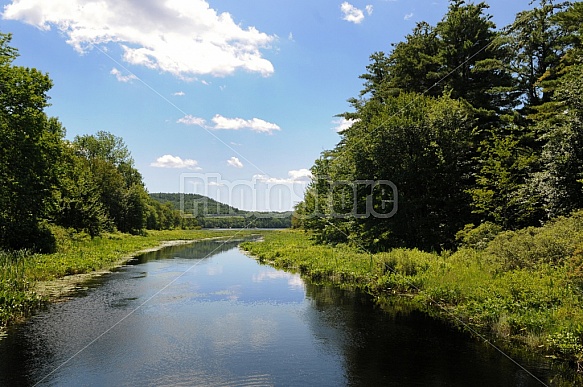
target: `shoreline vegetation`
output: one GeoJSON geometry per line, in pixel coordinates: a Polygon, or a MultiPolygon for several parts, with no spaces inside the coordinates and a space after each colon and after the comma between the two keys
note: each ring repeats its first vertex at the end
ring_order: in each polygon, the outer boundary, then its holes
{"type": "Polygon", "coordinates": [[[399,248],[372,254],[352,245],[340,244],[335,246],[315,243],[313,233],[296,230],[278,231],[265,236],[261,242],[244,242],[241,247],[261,263],[269,264],[280,269],[296,271],[312,282],[363,290],[374,296],[381,304],[393,301],[395,296],[406,295],[412,306],[475,336],[479,336],[510,350],[525,350],[538,356],[553,359],[555,364],[565,366],[578,372],[577,383],[583,383],[581,373],[583,365],[583,311],[580,306],[583,293],[583,211],[568,217],[560,218],[542,227],[492,233],[484,227],[481,233],[474,231],[464,236],[465,246],[456,251],[426,252],[416,249],[399,248]]]}
{"type": "Polygon", "coordinates": [[[0,251],[0,333],[12,324],[21,322],[48,303],[56,301],[64,297],[90,278],[101,275],[121,266],[140,254],[161,249],[165,247],[211,239],[247,236],[258,233],[257,230],[214,230],[210,229],[200,230],[183,230],[149,231],[144,235],[134,235],[118,233],[104,234],[100,237],[90,238],[86,233],[79,233],[53,226],[52,232],[57,241],[57,251],[52,254],[39,254],[24,250],[11,252],[0,251]]]}

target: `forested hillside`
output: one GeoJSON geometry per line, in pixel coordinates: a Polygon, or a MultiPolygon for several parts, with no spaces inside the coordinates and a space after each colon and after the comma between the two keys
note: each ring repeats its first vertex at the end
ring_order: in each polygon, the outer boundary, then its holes
{"type": "Polygon", "coordinates": [[[174,210],[182,210],[190,215],[198,216],[197,215],[203,216],[206,214],[218,215],[222,214],[227,215],[236,215],[234,214],[245,213],[236,208],[202,195],[185,193],[150,193],[149,196],[163,204],[169,203],[174,210]]]}
{"type": "Polygon", "coordinates": [[[164,193],[151,193],[150,197],[163,204],[168,205],[175,210],[179,210],[183,216],[195,218],[197,223],[202,227],[209,228],[245,228],[249,227],[258,228],[286,228],[291,227],[292,211],[282,213],[270,212],[258,212],[241,210],[223,203],[218,202],[211,198],[196,194],[164,193]]]}
{"type": "Polygon", "coordinates": [[[403,41],[394,44],[388,53],[380,51],[371,55],[360,94],[349,100],[353,110],[339,115],[353,124],[341,133],[341,139],[335,148],[324,152],[311,169],[314,177],[303,202],[295,208],[300,227],[314,231],[320,241],[335,243],[351,242],[376,252],[396,247],[415,247],[431,250],[451,249],[472,230],[512,230],[539,225],[583,207],[583,3],[540,1],[531,9],[519,13],[511,25],[498,29],[488,12],[488,4],[452,0],[446,15],[435,26],[421,21],[403,41]]]}

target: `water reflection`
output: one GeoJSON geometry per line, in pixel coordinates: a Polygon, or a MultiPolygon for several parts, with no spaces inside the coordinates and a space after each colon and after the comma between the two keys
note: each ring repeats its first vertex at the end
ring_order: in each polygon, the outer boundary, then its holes
{"type": "Polygon", "coordinates": [[[169,246],[163,249],[142,254],[137,256],[128,263],[131,265],[137,265],[145,263],[149,261],[172,258],[197,259],[210,258],[213,256],[232,249],[238,246],[244,239],[212,239],[210,240],[204,240],[190,244],[184,245],[169,246]]]}
{"type": "MultiPolygon", "coordinates": [[[[55,305],[12,331],[0,344],[0,385],[31,385],[42,380],[41,385],[281,385],[302,386],[307,385],[468,386],[534,386],[540,384],[499,354],[420,314],[395,307],[389,314],[376,307],[367,295],[303,282],[298,276],[260,265],[236,249],[237,242],[224,245],[215,241],[207,241],[188,246],[181,246],[143,255],[130,265],[92,282],[77,298],[55,305]]],[[[540,366],[536,374],[548,382],[548,370],[540,366]]]]}
{"type": "MultiPolygon", "coordinates": [[[[347,381],[349,385],[422,386],[541,386],[540,382],[495,350],[468,339],[457,331],[430,318],[426,315],[415,311],[407,313],[387,313],[373,303],[368,295],[356,292],[348,292],[333,288],[307,284],[306,291],[314,306],[310,311],[310,325],[316,337],[343,353],[347,381]]],[[[533,371],[537,377],[548,381],[548,367],[539,367],[533,371]]]]}

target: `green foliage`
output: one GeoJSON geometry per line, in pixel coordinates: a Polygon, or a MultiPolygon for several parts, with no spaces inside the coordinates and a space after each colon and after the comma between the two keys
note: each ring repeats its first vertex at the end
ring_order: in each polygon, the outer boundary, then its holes
{"type": "Polygon", "coordinates": [[[304,203],[298,207],[298,216],[303,219],[304,226],[317,231],[317,238],[323,241],[338,243],[350,241],[377,251],[398,246],[416,246],[429,249],[452,245],[455,234],[471,216],[469,205],[470,197],[466,192],[471,182],[471,147],[474,125],[473,110],[465,102],[453,100],[447,96],[433,98],[411,93],[402,93],[383,102],[372,100],[362,107],[358,115],[359,120],[342,133],[343,139],[333,151],[324,153],[312,169],[313,181],[308,187],[304,203]],[[398,197],[392,197],[392,193],[381,189],[376,190],[362,182],[387,180],[398,186],[398,197]],[[398,213],[391,218],[365,217],[359,215],[374,213],[385,214],[391,212],[383,203],[398,200],[398,213]]]}
{"type": "Polygon", "coordinates": [[[55,223],[66,228],[71,228],[86,232],[93,237],[98,235],[108,226],[108,220],[105,211],[104,205],[101,201],[99,188],[94,184],[94,177],[87,160],[76,153],[70,143],[64,141],[61,161],[58,165],[59,181],[59,186],[53,193],[55,206],[50,213],[55,223]]]}
{"type": "Polygon", "coordinates": [[[39,227],[39,222],[46,214],[51,201],[53,187],[58,180],[53,167],[59,159],[61,139],[65,133],[57,119],[47,117],[43,110],[49,105],[47,93],[52,84],[48,76],[36,70],[13,65],[12,62],[17,55],[17,51],[8,45],[10,41],[10,35],[0,34],[0,188],[0,248],[16,249],[34,246],[41,250],[46,248],[38,240],[44,238],[46,232],[39,227]]]}
{"type": "Polygon", "coordinates": [[[499,46],[496,40],[495,24],[491,21],[491,16],[484,13],[489,7],[484,1],[477,4],[467,3],[462,0],[451,0],[448,12],[435,28],[441,42],[438,54],[441,65],[439,76],[443,81],[441,85],[446,90],[450,90],[452,98],[463,98],[476,108],[497,111],[508,106],[509,102],[505,98],[504,88],[511,85],[511,78],[510,73],[503,70],[499,65],[505,58],[504,52],[499,46]]]}
{"type": "Polygon", "coordinates": [[[543,144],[538,168],[531,173],[526,185],[538,200],[539,205],[548,219],[563,215],[567,215],[571,212],[583,207],[583,149],[581,145],[583,141],[583,65],[576,65],[571,67],[571,71],[558,81],[553,100],[561,110],[553,117],[542,121],[537,125],[541,133],[540,140],[543,144]]]}
{"type": "Polygon", "coordinates": [[[134,162],[129,151],[121,138],[115,136],[110,133],[101,131],[94,135],[77,136],[72,144],[76,154],[85,159],[91,172],[92,183],[97,189],[106,217],[117,230],[135,234],[144,229],[147,223],[148,197],[142,181],[142,176],[134,167],[134,162]]]}
{"type": "Polygon", "coordinates": [[[541,228],[531,227],[515,231],[506,231],[496,236],[489,244],[486,249],[486,253],[490,255],[506,270],[518,268],[526,268],[533,269],[549,265],[562,266],[574,253],[577,248],[583,241],[583,213],[579,212],[570,217],[558,219],[541,228]]]}
{"type": "Polygon", "coordinates": [[[32,289],[30,281],[27,277],[25,271],[26,260],[30,260],[31,253],[22,249],[21,251],[7,252],[0,251],[0,327],[23,318],[24,317],[40,306],[41,300],[32,289]]]}
{"type": "MultiPolygon", "coordinates": [[[[313,182],[308,188],[303,202],[296,206],[296,226],[312,230],[317,241],[331,244],[348,243],[376,251],[405,246],[433,250],[455,248],[455,234],[468,223],[496,225],[506,231],[539,225],[583,207],[583,127],[582,40],[583,8],[580,3],[541,1],[532,9],[519,13],[512,25],[497,32],[485,2],[471,3],[461,0],[451,0],[447,13],[435,27],[422,22],[387,54],[381,51],[372,54],[359,98],[349,99],[355,111],[340,114],[353,122],[334,149],[323,152],[312,168],[313,182]],[[397,188],[398,196],[385,192],[370,192],[370,186],[357,186],[361,181],[391,181],[397,188]],[[374,215],[385,203],[398,202],[398,213],[388,219],[374,215]]],[[[463,245],[472,246],[480,241],[463,240],[479,237],[475,235],[460,236],[463,245]]]]}
{"type": "Polygon", "coordinates": [[[460,247],[470,248],[480,250],[485,249],[489,242],[495,238],[499,233],[503,231],[502,227],[490,222],[485,222],[476,227],[472,224],[466,225],[463,230],[460,230],[456,235],[456,239],[458,240],[460,247]]]}
{"type": "Polygon", "coordinates": [[[556,78],[557,72],[561,59],[565,54],[568,47],[568,38],[569,32],[564,28],[560,28],[555,21],[555,15],[566,8],[568,2],[555,3],[549,0],[540,0],[538,6],[533,9],[518,13],[513,24],[507,27],[503,39],[510,53],[508,66],[515,78],[515,89],[521,93],[522,101],[525,105],[522,110],[527,114],[533,112],[532,108],[551,101],[552,90],[540,83],[543,76],[549,81],[556,78]]]}
{"type": "Polygon", "coordinates": [[[25,248],[44,253],[54,252],[56,237],[53,233],[59,230],[58,226],[88,234],[92,238],[107,232],[119,231],[135,234],[143,233],[146,228],[161,229],[182,227],[187,228],[199,227],[196,220],[183,219],[170,207],[161,205],[149,197],[129,151],[121,138],[104,131],[91,135],[78,136],[71,142],[64,140],[65,130],[55,118],[49,118],[44,111],[48,104],[48,91],[53,85],[48,76],[35,69],[16,66],[12,63],[19,53],[16,49],[9,46],[11,35],[0,33],[0,241],[0,249],[12,250],[25,248]]]}
{"type": "Polygon", "coordinates": [[[474,213],[479,214],[482,219],[496,223],[506,229],[514,229],[531,225],[536,225],[543,215],[538,205],[536,196],[529,196],[524,189],[527,177],[538,160],[531,147],[532,136],[519,126],[511,125],[506,128],[497,130],[498,133],[491,133],[488,139],[483,141],[477,167],[478,171],[475,185],[467,191],[472,195],[472,208],[474,213]]]}
{"type": "MultiPolygon", "coordinates": [[[[455,99],[463,98],[475,107],[487,111],[502,111],[514,105],[511,74],[503,64],[507,57],[507,52],[500,41],[490,16],[484,13],[489,7],[483,2],[476,4],[468,4],[464,1],[456,0],[451,2],[447,13],[439,23],[434,27],[425,22],[418,23],[411,34],[407,35],[404,41],[393,45],[393,50],[388,56],[381,52],[374,53],[370,58],[372,63],[367,67],[368,72],[359,77],[365,81],[360,97],[368,95],[373,99],[384,101],[386,97],[396,95],[400,92],[414,92],[434,96],[448,94],[455,99]]],[[[349,100],[358,111],[363,104],[363,101],[354,99],[349,100]]]]}

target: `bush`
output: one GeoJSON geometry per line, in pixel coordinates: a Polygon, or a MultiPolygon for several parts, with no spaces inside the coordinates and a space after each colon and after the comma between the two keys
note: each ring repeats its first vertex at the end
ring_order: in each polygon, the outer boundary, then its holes
{"type": "Polygon", "coordinates": [[[465,226],[463,230],[459,231],[456,235],[456,239],[461,247],[471,248],[479,250],[485,249],[490,241],[492,241],[499,233],[503,231],[502,227],[490,222],[485,222],[476,227],[474,224],[469,224],[465,226]]]}
{"type": "Polygon", "coordinates": [[[567,270],[568,276],[570,281],[581,290],[583,290],[583,245],[579,245],[575,250],[573,254],[567,262],[567,270]]]}
{"type": "Polygon", "coordinates": [[[531,227],[515,231],[506,231],[496,236],[487,246],[485,251],[501,263],[505,270],[524,268],[533,269],[545,264],[560,265],[573,255],[578,246],[583,245],[583,212],[579,212],[568,218],[560,218],[540,228],[531,227]]]}

